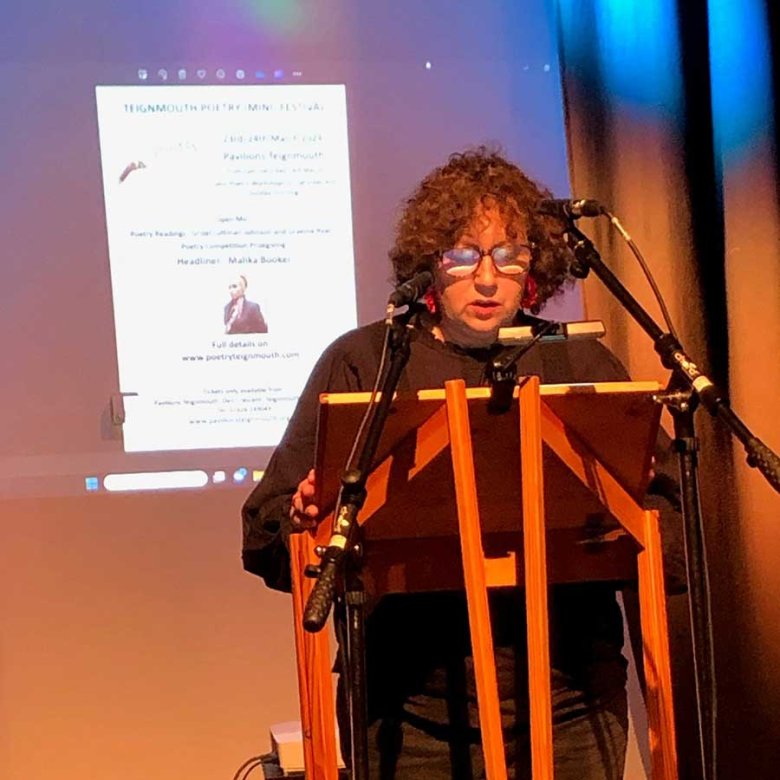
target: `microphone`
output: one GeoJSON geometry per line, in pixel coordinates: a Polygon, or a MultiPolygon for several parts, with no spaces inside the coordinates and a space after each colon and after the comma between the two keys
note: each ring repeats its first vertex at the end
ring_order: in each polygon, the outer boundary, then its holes
{"type": "Polygon", "coordinates": [[[603,214],[604,210],[601,204],[597,200],[581,199],[546,199],[540,201],[536,207],[536,212],[539,214],[556,217],[560,219],[577,219],[581,217],[597,217],[603,214]]]}
{"type": "Polygon", "coordinates": [[[396,287],[394,291],[390,296],[388,300],[388,304],[394,307],[398,307],[410,304],[417,300],[421,297],[434,281],[433,275],[430,271],[426,270],[417,273],[412,278],[396,287]]]}

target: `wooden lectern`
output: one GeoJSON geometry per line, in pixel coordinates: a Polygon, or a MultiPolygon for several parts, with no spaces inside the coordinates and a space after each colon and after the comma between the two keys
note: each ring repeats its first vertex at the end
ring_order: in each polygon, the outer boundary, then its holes
{"type": "MultiPolygon", "coordinates": [[[[553,780],[552,726],[547,598],[548,583],[599,580],[627,581],[638,577],[653,780],[673,780],[677,772],[662,558],[657,512],[642,510],[641,501],[647,486],[660,413],[651,396],[661,388],[655,382],[544,385],[535,376],[521,381],[515,392],[517,402],[506,414],[491,414],[488,388],[466,389],[462,380],[447,381],[444,389],[419,391],[414,398],[395,398],[368,482],[368,497],[359,518],[365,537],[364,583],[370,593],[466,588],[482,742],[488,780],[506,780],[507,772],[501,726],[487,588],[524,585],[527,614],[531,753],[533,780],[553,780]],[[462,559],[462,566],[442,564],[449,557],[462,559]]],[[[337,780],[331,658],[327,631],[309,635],[302,628],[303,609],[314,582],[303,577],[304,566],[317,562],[314,546],[328,542],[339,478],[369,394],[323,394],[318,431],[318,502],[326,517],[316,532],[291,537],[294,612],[301,712],[307,780],[337,780]]]]}

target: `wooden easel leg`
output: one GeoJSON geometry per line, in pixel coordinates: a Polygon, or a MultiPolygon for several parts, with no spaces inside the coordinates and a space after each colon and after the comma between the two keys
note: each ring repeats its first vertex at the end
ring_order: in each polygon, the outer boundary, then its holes
{"type": "Polygon", "coordinates": [[[538,377],[530,377],[520,386],[520,433],[523,509],[523,530],[528,652],[532,775],[535,780],[552,780],[554,768],[552,728],[551,678],[549,649],[548,584],[547,574],[542,459],[541,420],[538,377]]]}
{"type": "Polygon", "coordinates": [[[507,780],[507,771],[496,678],[495,659],[488,603],[484,553],[482,544],[468,413],[464,381],[452,380],[445,383],[448,420],[464,574],[476,681],[480,725],[487,780],[507,780]]]}
{"type": "Polygon", "coordinates": [[[653,780],[677,780],[677,761],[668,638],[668,632],[660,534],[658,528],[657,512],[646,511],[645,532],[646,547],[638,554],[639,591],[643,645],[652,775],[653,780]]]}
{"type": "Polygon", "coordinates": [[[307,780],[338,780],[334,709],[331,676],[331,661],[328,635],[326,630],[313,634],[303,631],[303,613],[308,594],[313,586],[313,581],[304,578],[303,573],[306,563],[316,559],[313,553],[314,541],[309,534],[291,535],[290,546],[294,622],[301,722],[303,735],[305,771],[307,780]]]}

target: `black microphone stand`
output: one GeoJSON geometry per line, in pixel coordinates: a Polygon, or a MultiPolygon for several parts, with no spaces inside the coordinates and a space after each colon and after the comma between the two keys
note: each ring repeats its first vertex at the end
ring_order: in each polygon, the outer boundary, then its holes
{"type": "Polygon", "coordinates": [[[536,345],[544,336],[557,330],[561,324],[554,321],[541,321],[532,327],[533,336],[529,342],[521,344],[494,358],[486,368],[486,377],[491,389],[491,393],[488,405],[488,411],[492,414],[502,414],[508,412],[512,402],[514,390],[517,383],[517,363],[522,356],[536,345]]]}
{"type": "Polygon", "coordinates": [[[366,597],[361,577],[362,555],[361,534],[357,519],[366,497],[366,483],[398,383],[410,353],[410,319],[414,312],[412,305],[406,314],[395,318],[387,331],[391,357],[380,388],[381,395],[374,409],[355,467],[347,470],[342,475],[340,492],[336,507],[333,533],[329,545],[317,549],[321,562],[317,567],[307,567],[306,575],[317,579],[304,610],[304,629],[315,633],[324,627],[334,599],[338,598],[345,606],[347,627],[345,647],[344,676],[349,705],[351,776],[353,780],[368,780],[367,707],[365,657],[365,611],[366,597]]]}
{"type": "Polygon", "coordinates": [[[780,458],[754,436],[729,407],[719,390],[698,368],[673,335],[662,330],[603,262],[594,245],[571,221],[567,229],[567,240],[575,256],[570,273],[579,278],[585,278],[591,269],[652,340],[663,365],[673,373],[667,392],[657,396],[656,401],[667,406],[673,418],[675,435],[674,448],[678,454],[693,646],[697,708],[703,780],[714,779],[716,763],[716,705],[711,610],[698,482],[698,442],[695,432],[693,413],[700,402],[713,415],[723,420],[745,449],[749,465],[757,467],[776,490],[780,493],[780,458]]]}

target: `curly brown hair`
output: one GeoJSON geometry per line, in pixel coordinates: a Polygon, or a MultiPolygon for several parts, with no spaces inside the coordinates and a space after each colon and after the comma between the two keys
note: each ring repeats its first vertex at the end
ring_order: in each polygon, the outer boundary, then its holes
{"type": "Polygon", "coordinates": [[[571,278],[568,272],[571,256],[562,238],[564,226],[558,219],[537,214],[535,207],[539,200],[550,197],[549,191],[531,180],[520,168],[506,160],[498,151],[481,146],[475,149],[451,155],[446,164],[435,169],[425,177],[405,204],[397,225],[395,243],[389,253],[397,283],[402,283],[423,270],[434,270],[443,252],[452,247],[468,228],[473,219],[475,209],[479,203],[496,207],[504,220],[508,238],[526,237],[534,249],[530,274],[536,284],[535,300],[528,307],[536,314],[544,302],[561,291],[563,284],[571,278]]]}

